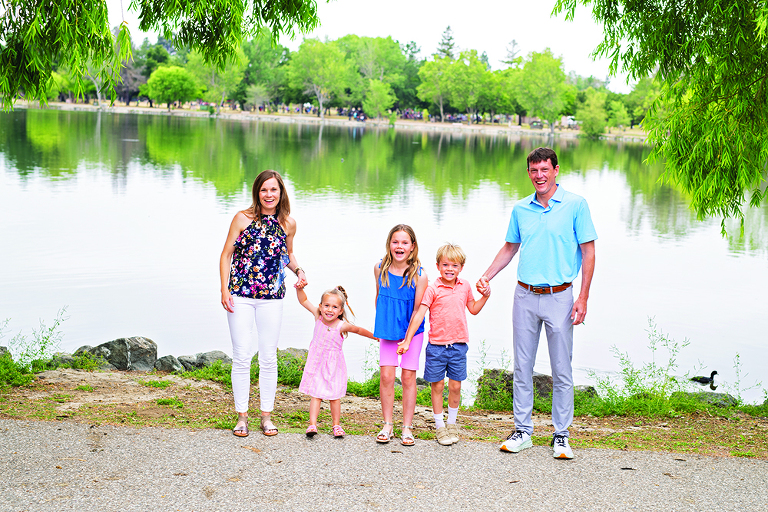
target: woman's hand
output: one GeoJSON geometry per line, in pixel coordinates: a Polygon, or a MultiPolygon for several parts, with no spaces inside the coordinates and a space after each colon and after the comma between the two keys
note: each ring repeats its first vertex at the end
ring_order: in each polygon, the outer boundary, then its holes
{"type": "Polygon", "coordinates": [[[222,294],[221,302],[226,311],[230,313],[234,313],[234,304],[233,299],[229,291],[225,289],[222,294]]]}
{"type": "Polygon", "coordinates": [[[299,269],[298,273],[297,274],[298,281],[297,282],[294,286],[298,289],[303,289],[306,285],[307,287],[308,283],[306,279],[306,276],[303,270],[304,269],[299,269]]]}

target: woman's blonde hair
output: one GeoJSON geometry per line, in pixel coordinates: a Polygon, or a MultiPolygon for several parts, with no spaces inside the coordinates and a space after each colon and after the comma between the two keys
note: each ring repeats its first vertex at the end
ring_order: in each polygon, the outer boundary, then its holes
{"type": "MultiPolygon", "coordinates": [[[[348,296],[344,288],[340,285],[332,289],[327,290],[322,294],[321,299],[321,304],[327,295],[333,295],[340,299],[342,306],[342,310],[341,314],[337,317],[346,322],[351,323],[348,319],[346,312],[346,308],[349,308],[350,312],[354,317],[354,313],[348,302],[348,296]]],[[[343,336],[346,337],[347,333],[343,333],[343,336]]]]}
{"type": "Polygon", "coordinates": [[[388,235],[386,246],[386,252],[381,264],[380,271],[381,282],[383,286],[389,287],[388,270],[393,261],[390,250],[390,243],[395,233],[402,231],[406,233],[410,238],[413,245],[413,250],[407,260],[408,266],[404,275],[405,279],[401,286],[415,287],[415,282],[417,279],[421,265],[418,255],[418,246],[415,233],[410,226],[403,224],[398,224],[391,229],[388,235]]]}

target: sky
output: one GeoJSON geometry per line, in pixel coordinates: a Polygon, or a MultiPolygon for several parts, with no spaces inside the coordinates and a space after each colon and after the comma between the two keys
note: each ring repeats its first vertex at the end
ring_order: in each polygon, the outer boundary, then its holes
{"type": "MultiPolygon", "coordinates": [[[[338,0],[327,2],[319,0],[318,13],[321,23],[319,28],[307,35],[297,34],[294,40],[284,37],[280,42],[295,52],[304,37],[313,37],[335,39],[348,34],[371,37],[391,37],[401,43],[415,41],[421,49],[420,57],[428,57],[434,53],[446,27],[451,27],[456,45],[461,49],[474,49],[481,53],[486,52],[493,70],[504,66],[500,61],[506,57],[508,44],[515,39],[523,56],[550,48],[554,55],[562,58],[566,74],[573,71],[580,75],[605,79],[610,72],[607,59],[595,61],[589,56],[602,39],[602,27],[594,22],[590,11],[582,7],[578,8],[573,22],[566,21],[564,14],[554,17],[550,15],[556,0],[471,0],[393,0],[375,2],[355,0],[338,0]]],[[[124,16],[134,41],[140,42],[146,35],[138,30],[138,18],[135,12],[128,11],[130,0],[122,0],[124,16]]],[[[107,0],[111,25],[116,26],[122,21],[121,0],[107,0]]],[[[612,77],[608,88],[616,92],[628,93],[631,89],[624,76],[612,77]]],[[[148,34],[150,41],[156,41],[156,35],[148,34]]]]}

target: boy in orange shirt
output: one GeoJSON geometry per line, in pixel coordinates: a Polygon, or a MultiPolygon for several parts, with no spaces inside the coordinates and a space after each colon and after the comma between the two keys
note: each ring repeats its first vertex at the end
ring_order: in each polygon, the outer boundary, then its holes
{"type": "Polygon", "coordinates": [[[475,316],[479,313],[490,295],[490,287],[479,300],[475,302],[469,282],[458,278],[466,260],[466,255],[458,245],[446,244],[438,249],[436,259],[440,276],[425,291],[419,308],[411,320],[405,337],[398,347],[399,355],[407,351],[413,336],[429,309],[430,319],[429,343],[427,346],[424,379],[431,383],[431,396],[434,416],[437,430],[436,437],[439,444],[450,445],[459,441],[459,432],[456,421],[461,398],[461,382],[467,378],[467,344],[469,340],[465,307],[475,316]],[[449,381],[448,412],[447,427],[443,419],[443,400],[444,380],[447,374],[449,381]]]}

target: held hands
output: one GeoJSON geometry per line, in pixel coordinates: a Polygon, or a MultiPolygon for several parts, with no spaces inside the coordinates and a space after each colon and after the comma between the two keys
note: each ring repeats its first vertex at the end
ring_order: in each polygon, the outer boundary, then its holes
{"type": "Polygon", "coordinates": [[[293,286],[297,289],[302,289],[307,286],[308,282],[307,282],[305,273],[304,273],[303,269],[298,268],[296,274],[298,279],[295,285],[293,286]]]}
{"type": "Polygon", "coordinates": [[[477,281],[476,288],[479,293],[485,297],[489,297],[491,293],[490,283],[487,277],[483,276],[477,281]]]}
{"type": "Polygon", "coordinates": [[[398,355],[402,355],[409,350],[410,340],[404,340],[398,344],[397,353],[398,355]]]}

